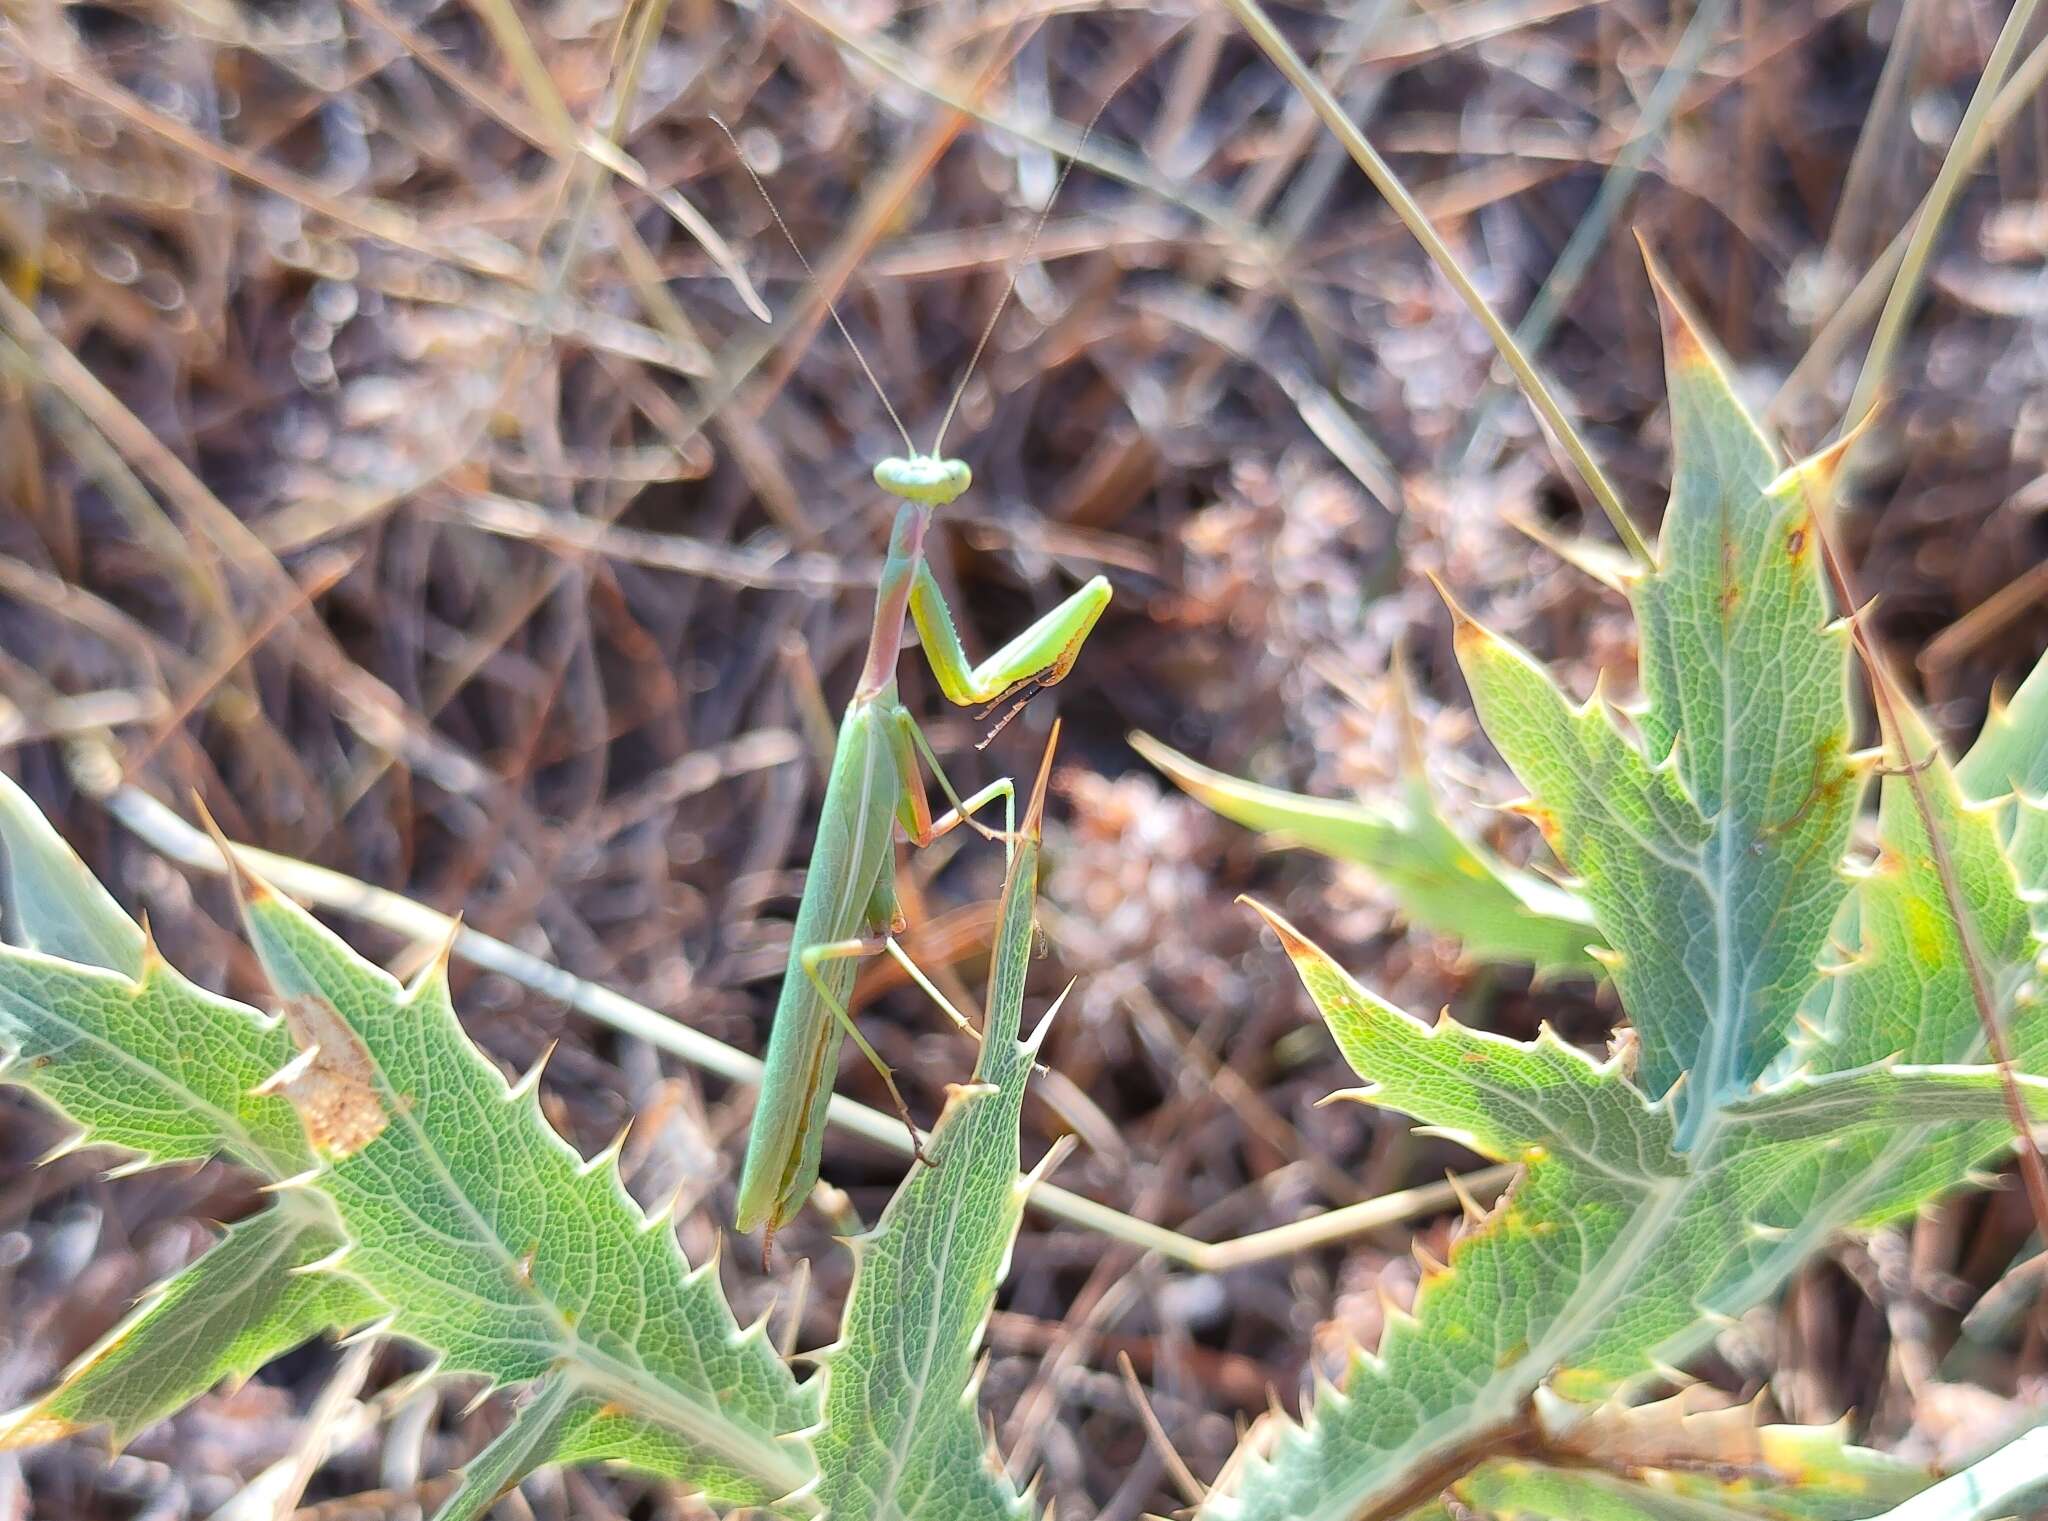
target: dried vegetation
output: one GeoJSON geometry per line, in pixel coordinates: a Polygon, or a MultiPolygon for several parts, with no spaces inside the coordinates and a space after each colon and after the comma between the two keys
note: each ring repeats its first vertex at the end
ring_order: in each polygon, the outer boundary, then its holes
{"type": "MultiPolygon", "coordinates": [[[[866,474],[892,433],[820,303],[830,290],[916,436],[928,437],[1080,122],[1114,93],[967,394],[957,438],[978,483],[950,514],[938,573],[987,634],[1105,570],[1118,598],[1055,706],[1069,733],[1044,911],[1053,962],[1080,982],[1025,1133],[1082,1137],[1059,1181],[1135,1214],[1219,1241],[1476,1164],[1360,1107],[1312,1108],[1342,1064],[1234,894],[1255,887],[1395,999],[1527,1037],[1540,1017],[1597,1044],[1614,1014],[1582,989],[1461,966],[1431,937],[1401,931],[1370,884],[1315,857],[1271,854],[1165,786],[1123,743],[1140,727],[1224,769],[1330,794],[1384,788],[1416,745],[1457,815],[1514,856],[1522,826],[1484,810],[1513,789],[1472,724],[1425,571],[1444,575],[1491,624],[1629,689],[1634,657],[1621,600],[1523,534],[1605,537],[1468,319],[1303,105],[1213,7],[842,6],[302,0],[17,4],[0,13],[0,733],[6,763],[198,979],[252,994],[220,884],[176,870],[100,805],[112,788],[203,799],[229,835],[399,890],[743,1048],[760,1048],[809,834],[816,734],[856,671],[887,509],[866,474]],[[710,114],[730,122],[821,274],[806,283],[710,114]]],[[[1325,69],[1505,311],[1523,312],[1585,217],[1600,218],[1540,355],[1646,513],[1666,458],[1654,318],[1627,226],[1656,241],[1790,441],[1817,442],[1846,403],[1869,317],[1784,386],[1931,180],[2004,13],[1996,4],[1723,4],[1705,51],[1681,48],[1690,6],[1471,0],[1294,17],[1325,69]],[[1594,196],[1647,132],[1641,177],[1615,216],[1594,196]]],[[[2047,114],[2024,104],[1964,190],[1840,534],[1886,638],[1952,739],[2048,639],[2047,114]]],[[[1441,1256],[1456,1207],[1408,1226],[1205,1275],[1033,1213],[995,1324],[985,1398],[1016,1464],[1045,1466],[1066,1513],[1129,1517],[1177,1499],[1119,1366],[1124,1355],[1193,1475],[1212,1476],[1272,1385],[1284,1401],[1413,1290],[1412,1241],[1441,1256]]],[[[1868,1441],[1933,1457],[2041,1398],[2048,1346],[2024,1282],[1999,1283],[2030,1229],[2020,1197],[1976,1199],[1825,1263],[1724,1342],[1714,1381],[1806,1422],[1851,1411],[1868,1441]]],[[[393,1399],[408,1353],[311,1348],[152,1432],[111,1465],[84,1443],[0,1458],[0,1515],[207,1515],[255,1480],[325,1518],[409,1515],[502,1418],[441,1388],[393,1399]],[[308,1431],[333,1455],[315,1475],[293,1470],[308,1431]]],[[[90,1155],[32,1168],[59,1131],[12,1090],[0,1095],[0,1405],[38,1386],[251,1198],[226,1169],[108,1181],[90,1155]]],[[[458,999],[487,1050],[522,1071],[555,1040],[548,1103],[587,1152],[635,1116],[625,1161],[644,1198],[684,1186],[693,1257],[725,1220],[749,1097],[503,979],[458,966],[458,999]]],[[[978,985],[1001,864],[971,842],[909,859],[912,947],[951,992],[978,985]]],[[[969,1058],[886,964],[860,985],[868,1026],[927,1117],[969,1058]]],[[[537,1515],[690,1515],[690,1505],[575,1471],[529,1485],[537,1515]]],[[[815,1211],[783,1237],[813,1267],[798,1343],[829,1336],[849,1271],[815,1211]]],[[[1029,770],[1037,709],[979,756],[972,723],[939,715],[933,733],[957,776],[1029,770]]],[[[848,1140],[827,1163],[851,1215],[872,1219],[901,1163],[848,1140]]],[[[743,1311],[765,1307],[774,1286],[736,1251],[724,1271],[743,1311]]],[[[880,1101],[857,1060],[842,1086],[880,1101]]]]}

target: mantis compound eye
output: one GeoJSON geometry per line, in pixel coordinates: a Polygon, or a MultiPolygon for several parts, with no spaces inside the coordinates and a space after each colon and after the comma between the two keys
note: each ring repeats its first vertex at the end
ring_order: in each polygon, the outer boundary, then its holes
{"type": "Polygon", "coordinates": [[[882,460],[874,469],[874,479],[885,491],[908,500],[933,505],[944,505],[956,499],[968,489],[972,479],[971,469],[962,461],[917,454],[909,458],[893,457],[882,460]]]}

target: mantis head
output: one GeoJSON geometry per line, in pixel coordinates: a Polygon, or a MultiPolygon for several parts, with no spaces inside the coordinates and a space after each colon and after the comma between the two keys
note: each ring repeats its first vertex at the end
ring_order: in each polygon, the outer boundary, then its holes
{"type": "Polygon", "coordinates": [[[888,457],[874,467],[874,478],[883,489],[906,500],[934,506],[947,505],[965,492],[971,483],[971,470],[962,460],[940,458],[935,455],[914,454],[908,458],[888,457]]]}

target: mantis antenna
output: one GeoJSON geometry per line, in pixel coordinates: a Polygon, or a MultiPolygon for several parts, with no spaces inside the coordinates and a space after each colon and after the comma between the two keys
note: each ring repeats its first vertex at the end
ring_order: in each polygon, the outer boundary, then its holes
{"type": "Polygon", "coordinates": [[[917,452],[908,431],[865,356],[818,279],[815,271],[772,198],[759,174],[755,171],[732,129],[716,114],[707,113],[709,119],[727,137],[741,166],[747,174],[808,277],[820,291],[832,321],[852,351],[905,444],[907,454],[915,456],[917,452]]]}
{"type": "MultiPolygon", "coordinates": [[[[1067,158],[1018,260],[1012,264],[1002,295],[990,313],[939,426],[930,457],[937,458],[946,435],[964,397],[966,388],[1026,267],[1064,187],[1099,120],[1117,91],[1112,90],[1097,106],[1080,135],[1074,153],[1067,158]]],[[[721,131],[733,148],[736,156],[807,276],[817,285],[833,323],[849,346],[905,444],[908,457],[919,457],[913,440],[866,357],[820,282],[814,269],[731,127],[715,113],[707,113],[707,118],[721,131]]]]}
{"type": "Polygon", "coordinates": [[[935,457],[940,454],[945,436],[964,396],[968,384],[1020,279],[1022,271],[1028,264],[1063,188],[1096,125],[1116,93],[1113,89],[1096,107],[1077,142],[1074,153],[1067,158],[1019,258],[1012,266],[1003,293],[989,315],[954,394],[943,416],[931,453],[935,457]]]}

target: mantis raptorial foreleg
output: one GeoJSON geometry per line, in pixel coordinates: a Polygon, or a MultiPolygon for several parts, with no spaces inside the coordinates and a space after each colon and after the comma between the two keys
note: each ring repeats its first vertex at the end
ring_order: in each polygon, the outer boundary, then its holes
{"type": "Polygon", "coordinates": [[[1107,580],[1096,576],[979,664],[971,663],[961,643],[949,608],[930,565],[920,558],[913,576],[909,604],[929,665],[945,696],[957,706],[982,706],[999,700],[1027,686],[1049,686],[1061,680],[1111,597],[1107,580]]]}

